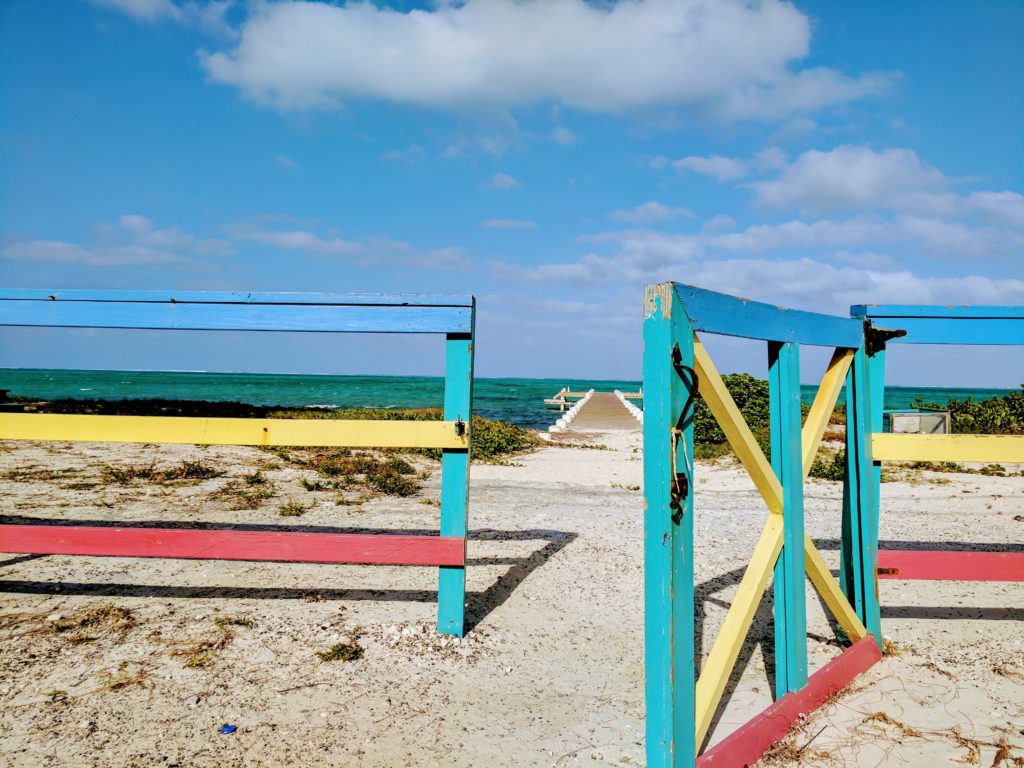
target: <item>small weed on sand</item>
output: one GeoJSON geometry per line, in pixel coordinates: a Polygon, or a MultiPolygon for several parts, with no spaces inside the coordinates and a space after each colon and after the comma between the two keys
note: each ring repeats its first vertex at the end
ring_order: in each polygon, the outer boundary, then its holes
{"type": "Polygon", "coordinates": [[[65,617],[61,616],[52,620],[48,625],[49,631],[63,637],[73,644],[95,641],[102,634],[110,632],[124,634],[137,625],[137,621],[129,609],[108,604],[103,606],[86,608],[65,617]]]}
{"type": "Polygon", "coordinates": [[[215,622],[215,631],[210,635],[191,645],[173,650],[172,655],[185,658],[184,664],[186,668],[205,668],[211,665],[216,658],[217,654],[233,642],[236,637],[232,627],[240,627],[251,628],[256,626],[255,621],[244,616],[218,618],[215,622]]]}
{"type": "Polygon", "coordinates": [[[148,675],[142,665],[136,663],[135,671],[130,670],[131,663],[127,661],[121,661],[116,672],[104,672],[102,676],[102,689],[109,691],[116,691],[135,686],[148,687],[148,675]]]}
{"type": "Polygon", "coordinates": [[[879,711],[865,717],[862,722],[865,723],[878,723],[895,729],[901,733],[905,737],[922,738],[922,733],[917,729],[907,725],[897,720],[886,713],[879,711]]]}
{"type": "Polygon", "coordinates": [[[287,517],[296,517],[304,515],[310,509],[302,503],[295,501],[289,501],[279,506],[278,511],[279,515],[287,517]]]}
{"type": "Polygon", "coordinates": [[[62,689],[53,688],[45,694],[50,704],[61,704],[68,701],[68,692],[62,689]]]}
{"type": "Polygon", "coordinates": [[[192,461],[186,460],[175,466],[158,469],[155,464],[118,466],[108,465],[102,468],[100,474],[104,482],[122,485],[128,485],[138,481],[145,481],[157,484],[171,483],[175,481],[189,483],[199,482],[224,475],[222,471],[202,461],[192,461]]]}
{"type": "Polygon", "coordinates": [[[357,627],[350,631],[348,641],[343,643],[337,643],[333,645],[326,651],[316,653],[318,657],[322,662],[345,661],[355,661],[363,658],[364,654],[364,648],[359,644],[358,639],[361,634],[361,629],[357,627]]]}
{"type": "Polygon", "coordinates": [[[231,480],[211,494],[211,498],[229,502],[230,508],[235,510],[250,509],[258,509],[264,501],[276,496],[277,490],[274,484],[258,471],[250,475],[245,476],[242,480],[231,480]]]}

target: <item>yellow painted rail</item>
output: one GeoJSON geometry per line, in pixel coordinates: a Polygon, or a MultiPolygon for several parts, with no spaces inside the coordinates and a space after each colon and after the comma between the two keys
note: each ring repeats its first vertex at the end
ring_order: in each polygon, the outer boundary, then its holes
{"type": "Polygon", "coordinates": [[[740,652],[783,545],[783,517],[775,514],[769,516],[739,585],[737,593],[696,683],[695,698],[695,738],[698,745],[703,741],[740,652]]]}
{"type": "Polygon", "coordinates": [[[195,444],[218,445],[429,448],[466,449],[468,445],[468,425],[458,435],[457,423],[449,421],[205,418],[185,417],[117,416],[48,414],[5,414],[0,414],[0,439],[102,442],[195,444]]]}
{"type": "Polygon", "coordinates": [[[1008,435],[913,435],[882,433],[876,433],[871,435],[873,459],[877,461],[990,462],[1024,463],[1024,436],[1008,435]]]}

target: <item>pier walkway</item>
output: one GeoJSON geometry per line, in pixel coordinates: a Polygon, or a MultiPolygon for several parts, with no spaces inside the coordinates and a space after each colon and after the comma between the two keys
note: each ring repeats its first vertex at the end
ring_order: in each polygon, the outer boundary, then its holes
{"type": "Polygon", "coordinates": [[[614,393],[606,392],[595,392],[589,400],[584,404],[575,418],[568,427],[568,431],[599,431],[622,430],[641,430],[641,424],[624,406],[614,393]]]}

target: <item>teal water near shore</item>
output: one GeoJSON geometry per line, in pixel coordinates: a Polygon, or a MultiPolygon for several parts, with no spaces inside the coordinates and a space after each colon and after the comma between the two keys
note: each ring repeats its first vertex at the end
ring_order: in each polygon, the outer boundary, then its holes
{"type": "MultiPolygon", "coordinates": [[[[440,407],[443,397],[443,378],[427,377],[299,375],[178,372],[75,371],[46,369],[0,369],[0,389],[10,390],[10,396],[50,400],[61,398],[113,400],[147,398],[244,402],[255,405],[398,408],[440,407]]],[[[637,392],[640,381],[579,379],[476,378],[474,385],[475,412],[485,417],[506,420],[526,427],[543,428],[555,421],[557,410],[545,407],[543,403],[565,385],[575,390],[622,391],[637,392]]],[[[1007,394],[1011,390],[887,387],[885,408],[906,408],[917,397],[942,404],[950,400],[971,397],[977,400],[1007,394]]],[[[812,401],[816,388],[804,385],[802,394],[806,403],[812,401]]]]}

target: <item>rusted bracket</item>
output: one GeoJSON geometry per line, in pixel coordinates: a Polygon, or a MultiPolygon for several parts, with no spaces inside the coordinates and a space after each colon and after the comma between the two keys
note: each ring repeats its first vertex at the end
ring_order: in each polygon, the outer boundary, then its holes
{"type": "Polygon", "coordinates": [[[879,352],[884,350],[886,342],[892,339],[906,336],[906,330],[880,328],[873,325],[871,320],[864,320],[865,351],[868,356],[872,356],[879,352]]]}

